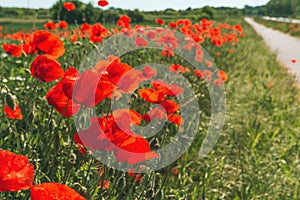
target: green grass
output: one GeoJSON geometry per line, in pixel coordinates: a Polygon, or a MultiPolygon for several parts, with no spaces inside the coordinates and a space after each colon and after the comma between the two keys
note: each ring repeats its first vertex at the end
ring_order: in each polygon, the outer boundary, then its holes
{"type": "Polygon", "coordinates": [[[278,30],[296,37],[300,37],[300,28],[299,24],[294,24],[282,22],[278,22],[265,20],[259,17],[254,17],[255,21],[261,24],[274,29],[277,30],[278,30]]]}
{"type": "Polygon", "coordinates": [[[177,194],[176,198],[196,199],[200,198],[205,199],[299,199],[300,195],[299,184],[299,147],[299,117],[300,111],[299,102],[299,91],[292,76],[287,73],[285,69],[276,62],[276,56],[272,54],[258,35],[245,23],[241,22],[247,35],[238,45],[235,54],[216,59],[216,63],[219,67],[228,71],[230,81],[226,84],[227,104],[226,124],[218,143],[212,153],[203,159],[198,159],[196,154],[197,142],[195,142],[193,147],[185,156],[185,163],[189,163],[189,166],[184,166],[180,160],[176,166],[180,166],[181,178],[169,178],[170,185],[166,186],[167,194],[177,194]],[[265,85],[272,82],[275,87],[269,88],[265,85]]]}
{"type": "MultiPolygon", "coordinates": [[[[75,130],[72,120],[62,118],[62,123],[59,123],[61,118],[55,112],[51,115],[50,109],[43,97],[51,85],[41,83],[34,79],[26,72],[32,59],[31,57],[16,59],[9,57],[0,60],[0,65],[2,70],[1,79],[20,75],[26,78],[25,82],[10,81],[6,84],[15,91],[24,112],[25,121],[11,123],[1,112],[0,117],[5,123],[1,125],[0,144],[1,148],[6,149],[29,156],[36,169],[36,183],[48,181],[55,181],[71,185],[78,182],[89,190],[84,195],[90,195],[99,200],[101,195],[109,199],[133,199],[140,196],[144,199],[148,199],[141,188],[153,188],[158,192],[153,199],[189,199],[194,200],[201,199],[300,199],[299,179],[300,175],[299,122],[300,111],[299,100],[299,91],[294,78],[276,61],[276,55],[270,52],[260,37],[255,33],[253,29],[240,18],[230,18],[222,22],[241,23],[247,36],[233,47],[217,48],[205,42],[204,47],[215,60],[218,67],[228,72],[229,81],[225,84],[227,99],[225,126],[218,142],[213,151],[205,158],[198,158],[199,145],[202,138],[198,136],[187,152],[177,161],[170,166],[146,177],[140,187],[126,176],[127,185],[122,187],[118,185],[113,197],[108,198],[107,193],[95,188],[99,180],[99,175],[96,171],[96,164],[88,157],[80,156],[75,148],[71,146],[72,137],[75,130]],[[70,148],[77,156],[76,165],[68,162],[70,148]],[[171,171],[174,167],[179,169],[179,175],[173,175],[171,171]],[[226,53],[229,48],[234,48],[235,54],[226,53]],[[222,57],[215,57],[216,52],[221,52],[222,57]],[[267,87],[267,83],[273,83],[274,87],[267,87]],[[49,140],[54,142],[49,146],[49,140]],[[162,186],[162,193],[158,190],[162,186]],[[25,89],[25,85],[31,86],[25,89]]],[[[82,50],[93,48],[85,43],[83,47],[67,44],[68,53],[60,60],[66,67],[76,65],[85,54],[82,50]]],[[[6,193],[2,194],[2,199],[10,199],[14,197],[26,199],[28,191],[13,195],[6,193]]],[[[110,171],[106,177],[113,181],[123,177],[122,173],[110,171]]],[[[127,61],[133,63],[133,57],[128,56],[127,61]]]]}
{"type": "Polygon", "coordinates": [[[26,18],[22,19],[18,18],[0,18],[0,25],[3,26],[5,32],[12,33],[19,31],[29,31],[35,28],[40,29],[42,29],[43,28],[43,24],[47,22],[47,20],[43,19],[43,20],[32,18],[26,18]]]}

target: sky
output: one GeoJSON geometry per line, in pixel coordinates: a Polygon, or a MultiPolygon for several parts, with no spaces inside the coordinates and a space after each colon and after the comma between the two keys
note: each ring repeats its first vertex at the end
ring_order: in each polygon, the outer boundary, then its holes
{"type": "MultiPolygon", "coordinates": [[[[145,11],[156,10],[163,10],[167,8],[172,8],[177,10],[179,9],[183,10],[189,7],[196,8],[202,7],[206,5],[217,7],[223,6],[243,8],[246,5],[253,6],[264,5],[270,0],[107,0],[110,2],[110,6],[118,8],[129,9],[137,9],[145,11]]],[[[0,0],[0,7],[15,7],[36,8],[49,8],[58,0],[0,0]]],[[[97,0],[80,0],[87,3],[90,2],[97,7],[97,0]]]]}

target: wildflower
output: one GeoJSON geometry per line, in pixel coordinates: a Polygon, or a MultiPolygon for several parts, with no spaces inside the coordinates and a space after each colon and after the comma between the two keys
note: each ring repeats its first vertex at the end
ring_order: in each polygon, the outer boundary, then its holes
{"type": "Polygon", "coordinates": [[[64,72],[60,65],[60,63],[56,61],[56,60],[49,57],[43,56],[37,56],[31,65],[31,74],[36,78],[44,82],[50,82],[55,80],[64,76],[64,72]]]}
{"type": "Polygon", "coordinates": [[[65,53],[65,49],[63,44],[61,40],[55,35],[47,31],[41,30],[39,31],[35,31],[32,35],[32,37],[29,43],[34,50],[34,51],[38,53],[38,54],[49,55],[55,58],[57,58],[61,56],[65,53]]]}
{"type": "Polygon", "coordinates": [[[34,200],[68,200],[66,199],[73,200],[86,200],[86,198],[85,198],[80,195],[73,189],[63,184],[57,183],[42,183],[44,184],[35,185],[30,188],[31,195],[31,199],[34,200]]]}
{"type": "Polygon", "coordinates": [[[22,53],[22,45],[18,45],[10,44],[3,43],[2,46],[5,52],[15,57],[20,57],[22,53]]]}
{"type": "Polygon", "coordinates": [[[15,119],[22,120],[23,118],[21,110],[18,105],[16,105],[14,110],[12,110],[7,104],[4,109],[4,113],[6,114],[8,118],[13,119],[15,119]]]}
{"type": "Polygon", "coordinates": [[[68,11],[72,11],[76,9],[76,5],[74,3],[70,2],[65,2],[64,4],[64,8],[68,11]]]}
{"type": "Polygon", "coordinates": [[[44,27],[45,29],[54,30],[56,29],[56,26],[54,22],[50,21],[48,21],[45,25],[44,23],[44,27]]]}
{"type": "Polygon", "coordinates": [[[99,0],[98,2],[98,6],[100,6],[104,7],[110,4],[109,3],[109,2],[105,0],[99,0]]]}
{"type": "Polygon", "coordinates": [[[152,68],[148,66],[145,66],[143,70],[143,73],[144,79],[148,79],[146,80],[150,79],[157,74],[156,70],[155,70],[152,68]]]}
{"type": "Polygon", "coordinates": [[[67,117],[73,116],[75,114],[79,111],[80,107],[79,105],[72,101],[74,100],[71,99],[67,97],[62,88],[63,85],[61,81],[60,80],[55,86],[50,89],[46,95],[46,99],[48,102],[48,104],[53,105],[58,112],[63,115],[67,117]]]}
{"type": "Polygon", "coordinates": [[[137,37],[139,38],[136,38],[136,46],[139,47],[147,47],[148,45],[148,41],[145,39],[141,37],[137,37]]]}
{"type": "Polygon", "coordinates": [[[169,113],[167,117],[169,121],[173,123],[178,125],[182,125],[184,124],[184,120],[183,119],[180,115],[172,113],[170,115],[169,113]]]}
{"type": "Polygon", "coordinates": [[[177,169],[173,169],[172,172],[174,175],[178,175],[179,174],[179,170],[177,169]]]}
{"type": "Polygon", "coordinates": [[[0,166],[0,192],[9,191],[9,192],[13,192],[21,190],[25,190],[29,189],[33,182],[34,178],[34,169],[33,165],[28,162],[28,158],[22,155],[18,155],[6,150],[0,150],[0,161],[1,159],[0,166]]]}
{"type": "Polygon", "coordinates": [[[217,74],[220,79],[225,82],[228,80],[228,77],[225,71],[221,70],[219,70],[217,74]]]}
{"type": "Polygon", "coordinates": [[[165,23],[165,21],[163,19],[159,18],[158,17],[155,21],[156,23],[160,25],[164,25],[165,23]]]}
{"type": "Polygon", "coordinates": [[[62,20],[60,20],[57,25],[59,28],[66,29],[68,27],[68,23],[66,21],[62,20]]]}

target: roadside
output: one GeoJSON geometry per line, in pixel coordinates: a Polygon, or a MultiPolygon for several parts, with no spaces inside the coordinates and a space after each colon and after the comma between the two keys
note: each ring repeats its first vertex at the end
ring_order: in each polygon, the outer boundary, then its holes
{"type": "Polygon", "coordinates": [[[252,19],[247,17],[246,16],[245,21],[252,26],[255,31],[263,38],[266,43],[271,49],[271,50],[276,52],[278,61],[279,61],[286,67],[287,67],[290,72],[295,75],[298,81],[300,80],[300,39],[294,37],[276,30],[271,29],[257,23],[252,19]],[[294,60],[294,62],[291,61],[294,60]]]}

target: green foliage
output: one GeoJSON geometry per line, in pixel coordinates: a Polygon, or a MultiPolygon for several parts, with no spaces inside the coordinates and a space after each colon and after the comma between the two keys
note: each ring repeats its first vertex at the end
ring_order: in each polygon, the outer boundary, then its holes
{"type": "Polygon", "coordinates": [[[266,10],[265,6],[259,6],[253,7],[246,5],[243,10],[243,14],[246,15],[250,16],[253,15],[259,15],[263,16],[266,15],[266,10]]]}
{"type": "Polygon", "coordinates": [[[139,10],[135,9],[134,11],[128,11],[127,14],[131,19],[132,22],[143,22],[145,18],[144,14],[142,14],[139,10]]]}
{"type": "Polygon", "coordinates": [[[63,3],[64,5],[64,1],[60,0],[61,1],[57,1],[50,9],[51,14],[52,12],[52,16],[53,20],[64,20],[68,22],[69,23],[73,23],[77,22],[78,23],[82,23],[84,20],[84,14],[87,7],[87,12],[90,13],[90,7],[85,5],[85,4],[78,0],[74,0],[70,2],[72,2],[76,5],[76,9],[72,11],[68,11],[65,9],[64,8],[63,3]]]}
{"type": "Polygon", "coordinates": [[[282,17],[295,16],[300,15],[300,0],[272,0],[266,4],[266,14],[271,16],[282,17]]]}
{"type": "Polygon", "coordinates": [[[212,7],[208,6],[206,6],[202,8],[202,12],[210,17],[208,18],[210,19],[214,19],[214,15],[215,11],[212,7]]]}

